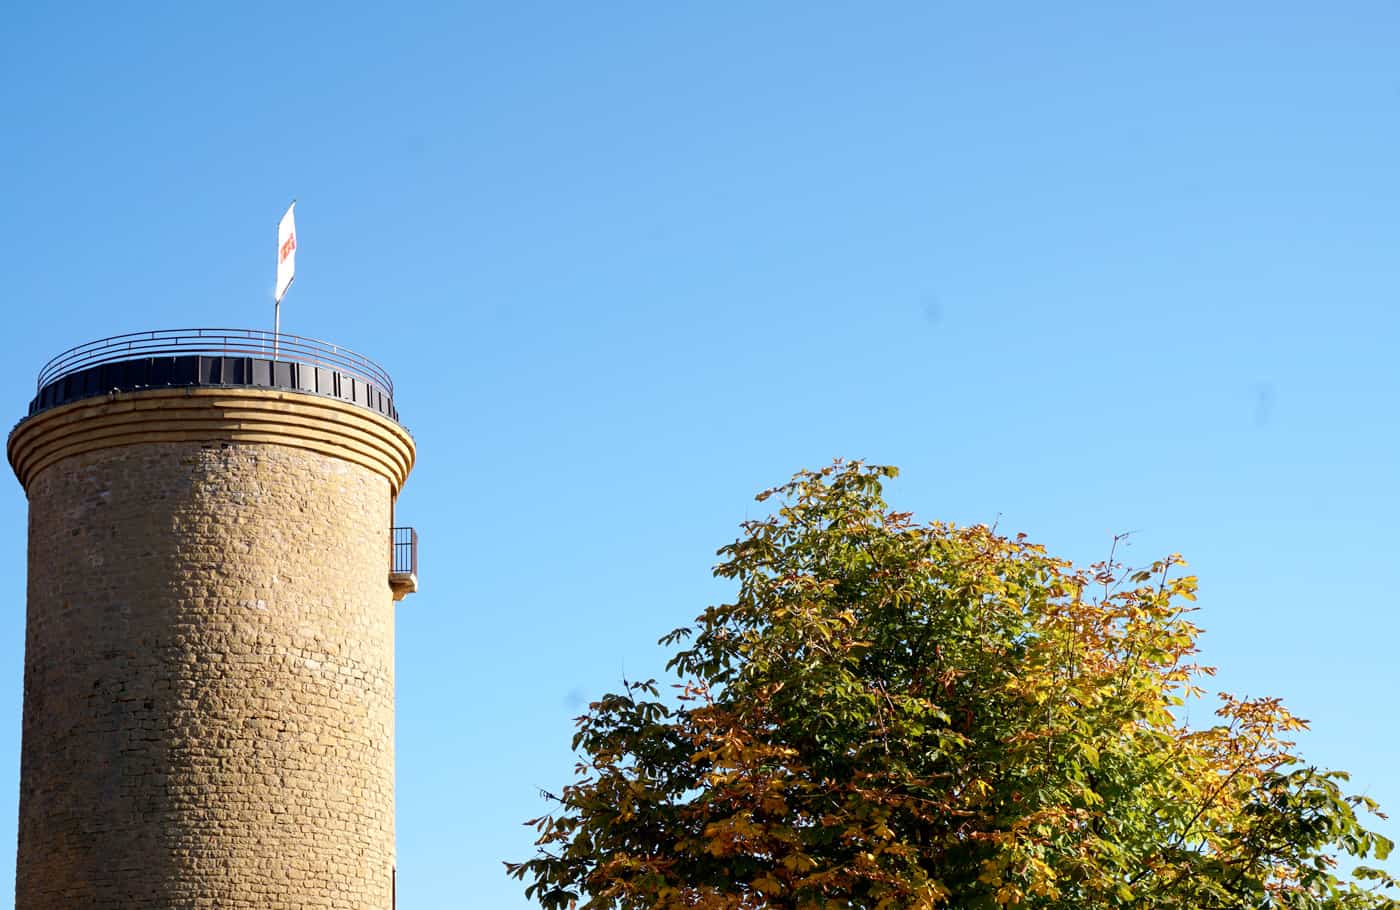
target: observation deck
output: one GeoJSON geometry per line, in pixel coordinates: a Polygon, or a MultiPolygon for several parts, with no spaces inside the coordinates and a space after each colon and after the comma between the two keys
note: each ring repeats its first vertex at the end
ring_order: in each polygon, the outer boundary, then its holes
{"type": "Polygon", "coordinates": [[[388,372],[369,358],[336,344],[302,336],[249,329],[190,328],[129,333],[87,342],[64,351],[45,364],[38,375],[36,393],[28,408],[29,417],[64,404],[113,392],[188,387],[281,389],[332,398],[373,411],[398,423],[393,384],[388,372]]]}

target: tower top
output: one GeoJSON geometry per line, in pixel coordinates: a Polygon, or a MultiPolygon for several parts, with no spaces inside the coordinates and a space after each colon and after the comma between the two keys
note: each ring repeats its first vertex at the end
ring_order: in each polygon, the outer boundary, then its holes
{"type": "Polygon", "coordinates": [[[28,416],[72,402],[111,393],[187,387],[278,389],[328,397],[371,410],[397,422],[392,379],[383,367],[353,350],[322,340],[261,330],[221,328],[188,328],[129,333],[86,342],[56,355],[39,372],[35,397],[29,405],[28,416]]]}

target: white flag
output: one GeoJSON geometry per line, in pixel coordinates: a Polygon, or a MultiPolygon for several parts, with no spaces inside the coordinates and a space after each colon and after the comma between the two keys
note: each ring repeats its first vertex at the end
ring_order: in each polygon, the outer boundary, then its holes
{"type": "Polygon", "coordinates": [[[295,255],[297,243],[294,214],[295,200],[279,222],[275,301],[280,302],[294,279],[295,269],[295,255]]]}

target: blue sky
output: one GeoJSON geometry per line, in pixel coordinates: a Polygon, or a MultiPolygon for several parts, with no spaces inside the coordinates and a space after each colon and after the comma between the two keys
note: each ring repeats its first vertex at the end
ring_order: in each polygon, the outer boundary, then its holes
{"type": "MultiPolygon", "coordinates": [[[[900,465],[890,499],[926,519],[999,522],[1077,560],[1101,559],[1115,533],[1132,530],[1131,559],[1182,551],[1201,577],[1205,654],[1226,689],[1279,696],[1312,722],[1307,757],[1354,771],[1356,785],[1400,811],[1395,605],[1397,242],[1400,237],[1400,12],[1393,3],[749,4],[73,4],[16,5],[0,37],[0,251],[8,302],[0,369],[13,420],[23,414],[38,366],[63,347],[117,332],[198,325],[270,327],[276,218],[298,198],[299,276],[283,307],[283,329],[364,350],[391,370],[420,458],[397,512],[422,535],[422,591],[397,608],[399,906],[525,908],[499,861],[527,856],[538,789],[567,781],[572,716],[621,678],[661,672],[656,638],[729,593],[708,571],[763,487],[841,455],[900,465]]],[[[18,779],[26,500],[12,482],[0,487],[0,576],[12,608],[0,617],[0,781],[18,779]]],[[[12,879],[16,786],[0,787],[0,882],[12,879]]]]}

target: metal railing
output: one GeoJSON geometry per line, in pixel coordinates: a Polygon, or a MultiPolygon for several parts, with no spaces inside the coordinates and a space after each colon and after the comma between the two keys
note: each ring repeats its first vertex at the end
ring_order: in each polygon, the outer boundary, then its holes
{"type": "Polygon", "coordinates": [[[391,548],[391,575],[418,575],[418,536],[414,527],[393,527],[392,531],[391,548]]]}
{"type": "Polygon", "coordinates": [[[377,386],[392,397],[393,383],[387,371],[370,359],[356,352],[332,343],[306,337],[260,330],[220,328],[190,328],[150,331],[112,336],[78,345],[55,356],[39,371],[37,386],[39,390],[66,376],[97,365],[150,356],[206,355],[211,356],[258,356],[323,366],[355,377],[377,386]]]}

